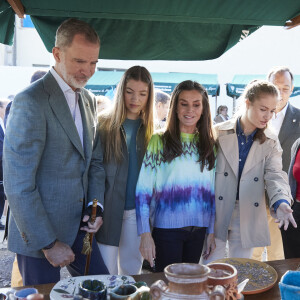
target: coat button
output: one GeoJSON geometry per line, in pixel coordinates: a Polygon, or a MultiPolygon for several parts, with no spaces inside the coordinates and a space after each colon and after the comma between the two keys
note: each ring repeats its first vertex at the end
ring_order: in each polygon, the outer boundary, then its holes
{"type": "Polygon", "coordinates": [[[254,204],[255,207],[258,207],[259,205],[258,201],[257,203],[256,201],[254,204]]]}
{"type": "Polygon", "coordinates": [[[281,192],[281,189],[280,189],[276,192],[281,192]]]}
{"type": "Polygon", "coordinates": [[[228,173],[226,172],[225,171],[224,176],[228,176],[228,173]]]}
{"type": "Polygon", "coordinates": [[[82,198],[78,200],[81,202],[83,202],[83,198],[82,198]]]}
{"type": "Polygon", "coordinates": [[[254,180],[255,181],[257,182],[259,180],[258,177],[255,177],[254,180]]]}
{"type": "Polygon", "coordinates": [[[218,199],[220,200],[223,200],[223,197],[221,196],[220,195],[218,199]]]}

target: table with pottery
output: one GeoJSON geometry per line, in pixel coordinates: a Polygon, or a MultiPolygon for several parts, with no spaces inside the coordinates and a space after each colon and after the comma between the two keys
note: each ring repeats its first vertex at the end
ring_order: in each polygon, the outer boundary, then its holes
{"type": "MultiPolygon", "coordinates": [[[[107,295],[109,295],[110,291],[115,290],[121,285],[129,285],[130,289],[134,282],[145,282],[150,287],[152,286],[151,292],[155,295],[154,299],[184,299],[184,297],[168,297],[168,290],[172,289],[178,292],[180,292],[181,287],[173,280],[172,276],[178,271],[174,268],[169,270],[169,274],[161,273],[156,273],[127,276],[120,276],[102,275],[85,277],[69,278],[63,280],[55,284],[47,284],[34,286],[40,294],[43,294],[45,300],[68,300],[68,298],[72,299],[74,294],[78,293],[80,283],[88,279],[98,279],[109,287],[107,295]]],[[[253,276],[254,283],[250,285],[250,294],[245,285],[244,300],[257,299],[271,300],[281,299],[278,283],[283,275],[289,270],[295,271],[299,268],[300,262],[300,258],[296,259],[292,259],[271,261],[259,266],[253,274],[253,270],[255,266],[250,267],[249,275],[250,281],[253,276]],[[275,282],[264,291],[260,286],[261,291],[255,290],[254,286],[256,277],[260,275],[255,273],[256,272],[263,273],[262,266],[269,272],[271,277],[275,276],[273,273],[275,269],[276,277],[275,282]]],[[[242,271],[245,266],[245,262],[234,261],[232,265],[236,264],[237,269],[241,267],[237,264],[242,264],[242,271]]],[[[195,282],[189,285],[189,293],[195,288],[195,282]]],[[[8,289],[0,289],[0,293],[5,294],[8,289]]],[[[131,299],[147,299],[147,297],[143,298],[140,295],[139,298],[131,298],[131,299]]],[[[197,297],[189,296],[189,299],[198,299],[198,295],[197,297]]],[[[114,299],[129,299],[116,296],[114,299]]],[[[210,296],[204,297],[199,299],[209,299],[210,296]]],[[[222,293],[222,290],[215,290],[218,292],[222,293]]],[[[199,289],[199,281],[196,285],[199,289]]],[[[291,300],[297,298],[285,298],[291,300]]],[[[137,289],[142,288],[139,284],[137,289]]],[[[24,289],[22,288],[16,288],[15,290],[24,289]]],[[[222,284],[223,280],[218,282],[222,284]]],[[[227,299],[231,300],[227,295],[227,299]]],[[[110,295],[106,298],[109,299],[110,295]]]]}

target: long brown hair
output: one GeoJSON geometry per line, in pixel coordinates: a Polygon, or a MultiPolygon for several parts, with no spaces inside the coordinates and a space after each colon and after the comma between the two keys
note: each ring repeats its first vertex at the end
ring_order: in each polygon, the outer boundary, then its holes
{"type": "Polygon", "coordinates": [[[146,131],[145,138],[145,147],[146,147],[153,133],[153,116],[154,94],[154,90],[152,78],[149,72],[145,67],[139,66],[133,66],[126,71],[119,82],[114,100],[114,104],[111,109],[99,115],[99,124],[101,131],[101,136],[103,140],[104,161],[108,162],[113,159],[119,164],[122,160],[123,156],[122,152],[121,135],[120,129],[127,116],[127,112],[125,104],[125,96],[126,86],[129,80],[142,81],[148,85],[149,94],[145,109],[141,113],[141,118],[146,131]]]}
{"type": "Polygon", "coordinates": [[[188,91],[197,90],[202,96],[202,115],[196,125],[197,131],[195,142],[198,150],[200,167],[202,172],[206,165],[210,171],[215,165],[216,155],[214,149],[216,143],[213,131],[208,95],[205,89],[202,85],[194,81],[188,80],[180,83],[176,86],[172,94],[171,99],[170,109],[167,120],[166,129],[162,137],[164,146],[163,157],[166,161],[170,162],[175,158],[179,156],[183,153],[182,144],[180,136],[180,132],[179,121],[177,113],[177,109],[180,93],[183,91],[188,91]]]}
{"type": "MultiPolygon", "coordinates": [[[[243,115],[246,111],[246,106],[245,101],[248,99],[252,105],[256,100],[259,100],[262,96],[266,95],[270,95],[278,98],[279,100],[279,92],[276,86],[270,82],[263,80],[252,80],[246,87],[242,96],[244,99],[243,107],[238,110],[237,115],[239,116],[243,115]]],[[[266,141],[266,137],[264,131],[267,127],[267,126],[263,128],[257,128],[257,130],[253,138],[253,140],[257,140],[262,144],[266,141]]]]}

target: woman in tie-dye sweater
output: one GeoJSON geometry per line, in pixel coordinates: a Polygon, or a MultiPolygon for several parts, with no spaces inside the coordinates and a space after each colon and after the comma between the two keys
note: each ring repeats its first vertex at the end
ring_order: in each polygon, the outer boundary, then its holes
{"type": "Polygon", "coordinates": [[[156,271],[163,271],[164,267],[172,263],[188,262],[195,263],[199,262],[206,233],[208,234],[207,243],[207,255],[215,248],[213,236],[215,211],[214,192],[215,140],[213,134],[211,117],[207,92],[199,83],[191,81],[184,81],[177,86],[172,94],[170,110],[165,133],[154,134],[149,143],[143,162],[136,189],[136,206],[138,233],[141,237],[140,251],[145,259],[153,266],[155,261],[156,271]],[[151,236],[149,220],[153,229],[151,236]]]}

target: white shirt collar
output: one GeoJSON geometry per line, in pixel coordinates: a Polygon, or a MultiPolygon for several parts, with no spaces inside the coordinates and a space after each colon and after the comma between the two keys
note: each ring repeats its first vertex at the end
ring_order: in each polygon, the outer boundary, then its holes
{"type": "Polygon", "coordinates": [[[51,74],[53,75],[57,82],[64,94],[67,93],[73,93],[80,92],[80,89],[73,91],[73,90],[63,79],[56,71],[53,66],[50,70],[51,74]]]}
{"type": "Polygon", "coordinates": [[[284,108],[279,112],[275,114],[274,114],[273,118],[276,119],[274,118],[283,117],[284,119],[289,103],[289,101],[284,108]]]}

